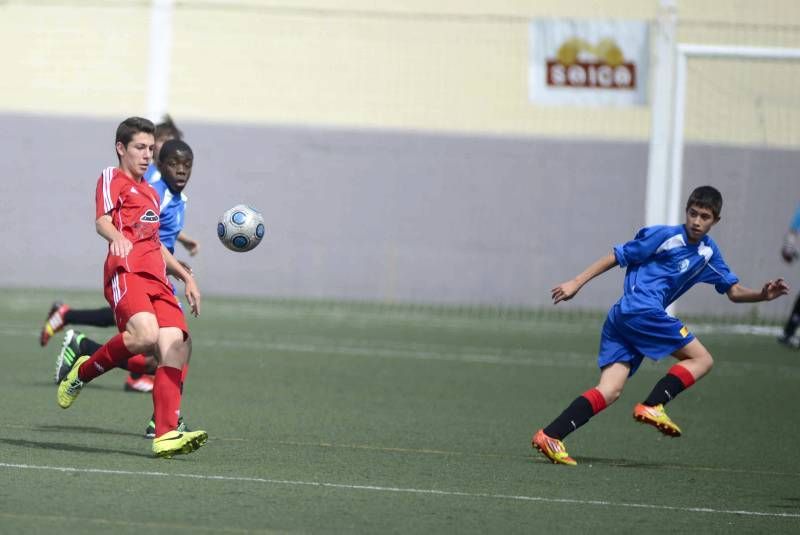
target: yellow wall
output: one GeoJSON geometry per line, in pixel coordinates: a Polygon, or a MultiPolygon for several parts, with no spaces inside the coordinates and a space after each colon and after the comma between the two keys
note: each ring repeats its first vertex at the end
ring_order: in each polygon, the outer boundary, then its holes
{"type": "MultiPolygon", "coordinates": [[[[649,133],[649,109],[540,107],[527,100],[528,22],[536,16],[653,19],[658,4],[657,0],[494,1],[438,0],[240,1],[235,3],[184,0],[175,6],[169,109],[179,119],[435,130],[508,134],[646,139],[649,133]]],[[[0,110],[117,117],[146,111],[149,6],[136,2],[46,2],[30,5],[14,0],[0,4],[0,47],[6,51],[0,83],[0,110]]],[[[800,97],[788,89],[800,86],[800,63],[764,74],[760,67],[736,68],[722,61],[690,64],[688,137],[701,140],[800,145],[800,97]],[[742,114],[724,114],[718,103],[742,110],[742,114]]],[[[790,26],[800,24],[800,2],[793,0],[756,1],[684,0],[679,2],[681,41],[800,47],[800,32],[790,26]]]]}

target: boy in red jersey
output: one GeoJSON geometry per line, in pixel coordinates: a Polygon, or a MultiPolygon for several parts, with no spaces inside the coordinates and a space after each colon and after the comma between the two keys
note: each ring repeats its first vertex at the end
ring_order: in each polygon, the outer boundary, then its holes
{"type": "Polygon", "coordinates": [[[155,126],[149,120],[133,116],[120,123],[116,135],[116,150],[120,167],[105,169],[98,181],[96,192],[96,230],[110,245],[104,268],[105,297],[111,306],[120,332],[92,355],[79,358],[58,388],[58,403],[63,408],[70,407],[86,383],[139,353],[155,353],[159,363],[154,382],[153,397],[156,427],[152,448],[154,455],[161,457],[190,453],[205,444],[208,437],[205,431],[177,432],[181,395],[181,371],[190,356],[189,332],[184,316],[167,280],[168,273],[184,281],[186,297],[194,316],[200,312],[200,293],[191,275],[159,241],[160,198],[143,177],[153,158],[155,126]]]}

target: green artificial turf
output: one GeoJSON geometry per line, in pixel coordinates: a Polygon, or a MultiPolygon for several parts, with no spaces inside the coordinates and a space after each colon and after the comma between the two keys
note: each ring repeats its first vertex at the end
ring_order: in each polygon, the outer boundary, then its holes
{"type": "MultiPolygon", "coordinates": [[[[794,406],[800,381],[800,353],[776,345],[774,337],[726,333],[723,328],[699,336],[717,360],[712,373],[669,405],[670,416],[684,429],[684,436],[673,440],[633,421],[629,412],[672,363],[645,362],[618,402],[565,441],[578,467],[553,466],[530,448],[530,436],[597,381],[595,355],[602,315],[350,303],[206,298],[201,318],[189,320],[195,347],[182,406],[188,425],[209,431],[208,446],[191,455],[167,461],[150,457],[150,441],[141,437],[152,410],[150,395],[123,393],[124,372],[114,370],[87,386],[71,409],[58,408],[52,374],[61,335],[40,349],[37,336],[52,298],[61,297],[80,308],[105,305],[98,293],[0,289],[0,330],[2,345],[0,440],[0,533],[162,533],[207,532],[472,533],[601,532],[797,533],[800,529],[800,432],[794,406]]],[[[111,329],[83,329],[100,341],[116,332],[111,329]]]]}

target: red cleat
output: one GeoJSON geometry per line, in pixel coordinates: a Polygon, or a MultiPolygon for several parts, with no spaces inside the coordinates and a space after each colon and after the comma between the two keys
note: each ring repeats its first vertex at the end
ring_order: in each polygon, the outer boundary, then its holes
{"type": "Polygon", "coordinates": [[[154,384],[154,376],[146,374],[135,376],[133,374],[129,374],[126,379],[124,386],[124,390],[130,392],[134,392],[147,393],[152,392],[154,384]]]}
{"type": "Polygon", "coordinates": [[[59,332],[66,324],[64,320],[65,315],[69,309],[67,305],[57,301],[53,303],[49,312],[45,323],[40,334],[40,344],[42,347],[46,346],[52,336],[59,332]]]}

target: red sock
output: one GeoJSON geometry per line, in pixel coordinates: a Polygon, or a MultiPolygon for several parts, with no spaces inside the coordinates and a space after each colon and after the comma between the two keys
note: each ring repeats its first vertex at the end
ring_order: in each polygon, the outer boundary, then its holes
{"type": "Polygon", "coordinates": [[[588,400],[592,409],[594,415],[606,408],[607,404],[604,397],[598,389],[594,388],[583,393],[582,396],[588,400]]]}
{"type": "Polygon", "coordinates": [[[126,365],[128,371],[135,374],[145,374],[149,373],[148,357],[142,354],[138,354],[129,358],[126,365]]]}
{"type": "Polygon", "coordinates": [[[180,385],[181,371],[180,369],[168,366],[160,366],[156,371],[153,391],[154,409],[156,429],[155,433],[157,437],[177,428],[181,399],[180,385]]]}
{"type": "Polygon", "coordinates": [[[108,371],[126,362],[133,354],[125,345],[123,341],[123,335],[120,333],[110,339],[106,344],[102,346],[84,363],[80,367],[78,371],[78,376],[82,381],[86,382],[90,381],[108,371]]]}
{"type": "Polygon", "coordinates": [[[684,389],[688,388],[694,384],[696,380],[695,379],[689,370],[679,364],[675,364],[669,369],[667,373],[676,377],[680,380],[683,385],[684,389]]]}

